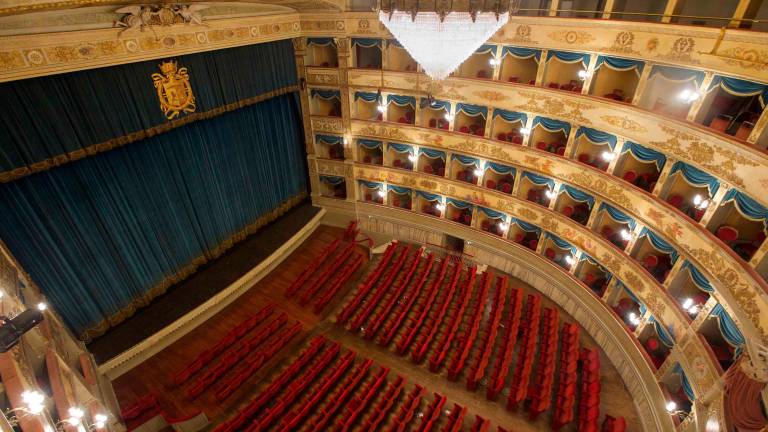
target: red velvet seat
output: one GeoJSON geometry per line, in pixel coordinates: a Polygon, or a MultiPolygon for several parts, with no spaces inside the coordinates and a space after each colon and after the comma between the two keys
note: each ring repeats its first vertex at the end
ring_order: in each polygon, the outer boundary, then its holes
{"type": "Polygon", "coordinates": [[[522,144],[523,140],[523,139],[522,135],[516,135],[512,137],[512,143],[515,144],[522,144]]]}
{"type": "Polygon", "coordinates": [[[372,159],[370,155],[365,155],[363,159],[363,162],[366,163],[371,163],[372,161],[372,159]]]}
{"type": "Polygon", "coordinates": [[[538,143],[537,141],[536,147],[537,149],[546,151],[547,149],[547,145],[545,142],[541,141],[539,141],[538,143]]]}
{"type": "Polygon", "coordinates": [[[556,150],[556,154],[562,156],[565,154],[566,147],[564,146],[558,146],[556,150]]]}
{"type": "Polygon", "coordinates": [[[487,220],[483,220],[481,224],[481,229],[485,231],[488,231],[490,227],[490,222],[487,220]]]}
{"type": "Polygon", "coordinates": [[[459,132],[464,133],[470,133],[470,130],[468,126],[461,126],[459,130],[459,132]]]}
{"type": "Polygon", "coordinates": [[[466,213],[462,215],[462,220],[464,224],[469,225],[471,224],[471,214],[468,214],[466,213]]]}
{"type": "Polygon", "coordinates": [[[489,178],[486,182],[486,187],[490,189],[496,189],[497,184],[496,183],[494,180],[490,179],[489,178]]]}
{"type": "Polygon", "coordinates": [[[507,141],[507,134],[503,132],[501,132],[497,134],[496,139],[502,141],[507,141]]]}
{"type": "Polygon", "coordinates": [[[441,166],[437,171],[437,175],[441,176],[445,176],[445,168],[441,166]]]}
{"type": "Polygon", "coordinates": [[[717,229],[716,234],[719,239],[728,244],[738,239],[739,233],[737,229],[731,226],[723,225],[717,229]]]}
{"type": "Polygon", "coordinates": [[[637,174],[634,170],[630,170],[626,172],[625,172],[622,178],[626,181],[634,184],[634,183],[637,178],[637,174]]]}
{"type": "Polygon", "coordinates": [[[713,118],[710,122],[709,127],[713,129],[721,132],[725,132],[728,127],[733,119],[731,116],[722,114],[713,118]]]}
{"type": "Polygon", "coordinates": [[[677,209],[681,208],[684,202],[684,198],[680,195],[675,194],[670,196],[667,200],[667,202],[677,209]]]}
{"type": "Polygon", "coordinates": [[[396,198],[393,198],[392,205],[396,207],[401,207],[401,202],[399,198],[398,197],[394,197],[396,198]]]}
{"type": "Polygon", "coordinates": [[[405,117],[401,116],[398,120],[398,123],[408,123],[408,121],[405,117]]]}
{"type": "Polygon", "coordinates": [[[554,89],[558,89],[560,88],[559,84],[555,83],[556,82],[552,82],[548,84],[548,87],[554,89]]]}
{"type": "Polygon", "coordinates": [[[372,194],[370,193],[366,193],[364,197],[364,200],[367,201],[372,201],[372,194]]]}
{"type": "Polygon", "coordinates": [[[551,260],[555,258],[556,254],[554,250],[551,248],[547,248],[545,252],[545,256],[549,259],[551,260]]]}
{"type": "Polygon", "coordinates": [[[585,153],[581,153],[577,156],[577,160],[582,163],[586,164],[590,164],[591,160],[591,156],[589,154],[585,153]]]}
{"type": "Polygon", "coordinates": [[[643,260],[643,264],[645,268],[649,269],[654,269],[659,263],[659,257],[653,254],[647,254],[643,260]]]}
{"type": "Polygon", "coordinates": [[[437,127],[437,119],[433,118],[429,120],[428,125],[430,128],[434,128],[437,127]]]}
{"type": "Polygon", "coordinates": [[[393,166],[399,168],[403,166],[402,160],[398,159],[395,159],[393,162],[393,166]]]}
{"type": "Polygon", "coordinates": [[[538,190],[534,189],[529,189],[527,193],[527,200],[532,201],[538,201],[538,190]]]}
{"type": "Polygon", "coordinates": [[[434,170],[432,166],[430,165],[425,165],[423,169],[424,171],[424,173],[431,174],[435,173],[434,172],[434,170]]]}
{"type": "Polygon", "coordinates": [[[519,78],[517,77],[509,77],[508,80],[508,82],[513,83],[517,83],[519,82],[519,78]]]}
{"type": "Polygon", "coordinates": [[[514,238],[514,240],[516,243],[520,243],[522,242],[524,238],[524,234],[520,233],[517,233],[514,238]]]}
{"type": "Polygon", "coordinates": [[[566,217],[570,217],[572,216],[574,212],[574,208],[570,206],[565,206],[562,210],[562,214],[566,216],[566,217]]]}
{"type": "Polygon", "coordinates": [[[500,190],[504,193],[506,193],[508,194],[512,192],[512,185],[509,183],[505,182],[500,185],[499,190],[500,190]]]}
{"type": "Polygon", "coordinates": [[[645,345],[646,350],[650,353],[651,352],[656,351],[659,347],[659,342],[657,338],[652,336],[646,340],[645,345]]]}
{"type": "Polygon", "coordinates": [[[466,181],[467,177],[467,172],[463,170],[457,173],[457,179],[461,181],[466,181]]]}

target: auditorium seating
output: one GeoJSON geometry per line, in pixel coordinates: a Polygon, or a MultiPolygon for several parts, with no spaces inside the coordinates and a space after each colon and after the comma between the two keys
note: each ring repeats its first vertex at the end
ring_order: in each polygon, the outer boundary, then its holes
{"type": "Polygon", "coordinates": [[[529,379],[533,366],[537,343],[539,334],[538,329],[540,317],[540,311],[541,297],[538,295],[528,295],[522,329],[520,352],[518,354],[518,359],[513,376],[512,384],[507,401],[507,409],[514,409],[525,400],[527,395],[529,379]]]}
{"type": "Polygon", "coordinates": [[[545,308],[543,316],[543,323],[541,347],[539,351],[539,356],[536,373],[533,384],[529,389],[529,397],[530,401],[528,409],[530,418],[534,419],[550,408],[552,389],[554,379],[558,341],[558,321],[559,315],[556,309],[545,308]]]}
{"type": "Polygon", "coordinates": [[[552,419],[552,428],[557,431],[574,420],[575,416],[574,410],[576,402],[577,378],[577,370],[579,355],[579,327],[571,323],[566,323],[562,329],[562,339],[560,355],[558,385],[555,394],[555,407],[552,419]]]}
{"type": "Polygon", "coordinates": [[[578,407],[578,431],[583,432],[598,431],[598,425],[600,398],[600,356],[597,350],[593,349],[583,349],[580,356],[581,364],[581,374],[580,391],[578,407]]]}

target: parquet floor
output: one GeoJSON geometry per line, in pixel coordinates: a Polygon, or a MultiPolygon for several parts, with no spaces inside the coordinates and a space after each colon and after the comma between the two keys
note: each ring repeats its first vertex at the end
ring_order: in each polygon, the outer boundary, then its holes
{"type": "MultiPolygon", "coordinates": [[[[413,364],[407,357],[402,357],[335,324],[333,319],[346,301],[357,282],[368,269],[367,249],[357,248],[364,257],[364,264],[319,316],[312,313],[309,307],[302,307],[284,297],[283,293],[307,265],[331,242],[342,235],[342,229],[321,225],[293,254],[245,294],[211,320],[132,370],[115,380],[113,384],[121,407],[127,407],[144,394],[153,393],[158,395],[165,412],[174,417],[183,417],[202,409],[213,423],[217,423],[230,417],[249,401],[301,351],[311,336],[321,334],[392,370],[390,374],[400,374],[411,383],[424,385],[430,394],[436,391],[447,396],[450,404],[457,403],[468,408],[472,415],[477,414],[492,420],[494,432],[498,424],[515,431],[549,430],[549,415],[531,423],[524,412],[508,412],[503,404],[486,400],[482,391],[474,393],[467,391],[463,381],[455,383],[429,372],[425,367],[413,364]],[[288,314],[289,322],[300,321],[305,330],[224,403],[217,402],[210,391],[193,400],[186,399],[182,388],[172,386],[170,377],[186,365],[200,352],[214,344],[230,329],[270,302],[288,314]]],[[[601,412],[625,417],[630,428],[638,419],[628,392],[622,384],[620,377],[607,360],[603,358],[601,372],[601,412]]],[[[596,347],[595,342],[582,332],[582,347],[596,347]]],[[[564,311],[560,310],[561,322],[575,322],[564,311]]],[[[512,278],[509,285],[526,288],[524,284],[512,278]]],[[[551,302],[543,298],[542,307],[557,307],[551,302]]]]}

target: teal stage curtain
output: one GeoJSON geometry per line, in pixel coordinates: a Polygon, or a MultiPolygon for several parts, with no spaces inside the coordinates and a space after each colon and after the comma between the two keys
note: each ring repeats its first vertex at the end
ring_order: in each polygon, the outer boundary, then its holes
{"type": "MultiPolygon", "coordinates": [[[[95,336],[126,317],[209,259],[213,258],[306,195],[306,164],[299,104],[295,93],[280,96],[206,120],[202,120],[138,142],[0,185],[0,236],[52,305],[74,332],[86,338],[95,336]]],[[[70,133],[89,133],[83,126],[70,133]]]]}
{"type": "MultiPolygon", "coordinates": [[[[85,149],[101,151],[149,137],[173,128],[160,108],[158,96],[151,75],[159,72],[160,59],[122,65],[16,81],[0,84],[0,162],[0,180],[5,181],[87,155],[85,149]]],[[[295,60],[290,40],[273,42],[174,57],[180,67],[187,67],[193,93],[196,99],[196,111],[173,120],[183,122],[210,117],[214,110],[229,111],[278,93],[295,91],[297,84],[295,60]]]]}

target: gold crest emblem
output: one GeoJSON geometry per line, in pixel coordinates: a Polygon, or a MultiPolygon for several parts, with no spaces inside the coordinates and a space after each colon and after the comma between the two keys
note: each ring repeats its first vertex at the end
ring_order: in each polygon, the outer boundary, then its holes
{"type": "Polygon", "coordinates": [[[178,117],[182,113],[190,113],[196,110],[195,100],[189,79],[187,68],[178,68],[177,62],[173,61],[168,61],[160,64],[159,67],[162,73],[153,73],[152,77],[158,96],[160,102],[160,106],[168,120],[178,117]]]}

